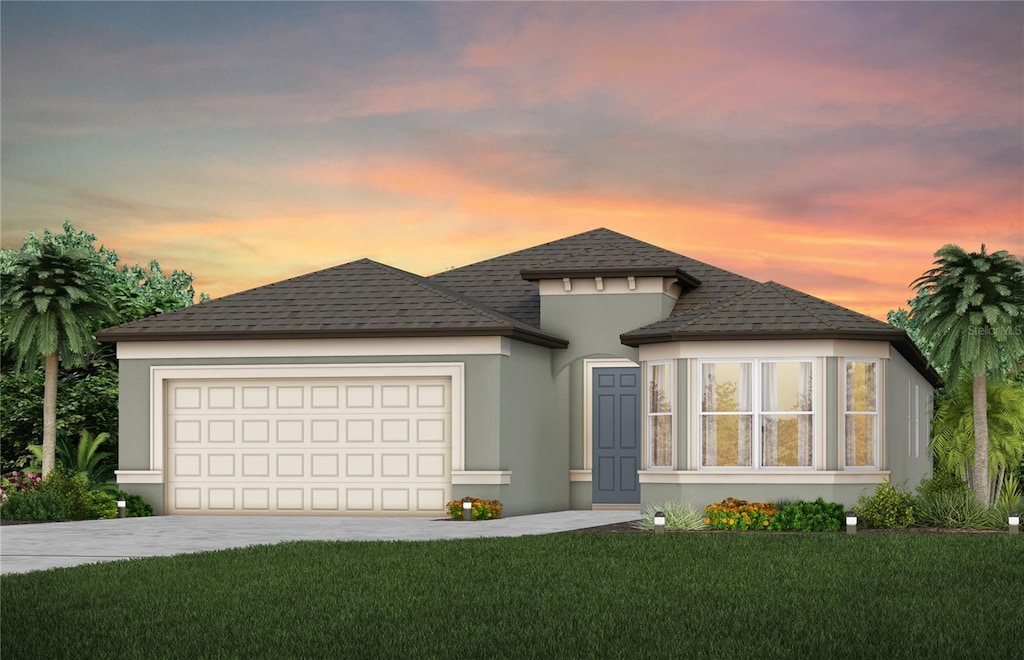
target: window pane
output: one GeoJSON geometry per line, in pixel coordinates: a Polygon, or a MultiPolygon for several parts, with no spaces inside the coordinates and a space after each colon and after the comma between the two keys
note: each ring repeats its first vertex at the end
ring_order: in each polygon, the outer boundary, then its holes
{"type": "Polygon", "coordinates": [[[702,412],[751,412],[751,363],[704,363],[702,367],[702,412]]]}
{"type": "Polygon", "coordinates": [[[762,373],[762,410],[769,412],[812,411],[813,370],[811,362],[766,362],[761,365],[762,373]]]}
{"type": "Polygon", "coordinates": [[[671,412],[671,390],[669,382],[670,374],[670,365],[666,364],[649,365],[649,412],[655,413],[664,412],[671,412]]]}
{"type": "Polygon", "coordinates": [[[876,383],[876,374],[877,364],[873,362],[847,361],[846,366],[846,411],[873,412],[877,410],[876,394],[877,390],[876,383]]]}
{"type": "Polygon", "coordinates": [[[707,415],[702,417],[703,466],[751,466],[752,426],[752,415],[707,415]]]}
{"type": "Polygon", "coordinates": [[[672,436],[671,431],[672,421],[670,415],[663,415],[651,417],[651,464],[655,467],[672,467],[672,436]]]}
{"type": "Polygon", "coordinates": [[[813,415],[763,415],[762,420],[762,465],[769,467],[810,467],[812,463],[813,431],[813,415]]]}
{"type": "Polygon", "coordinates": [[[875,448],[876,444],[876,416],[872,414],[846,414],[845,437],[846,445],[846,465],[853,467],[872,467],[876,466],[875,448]]]}

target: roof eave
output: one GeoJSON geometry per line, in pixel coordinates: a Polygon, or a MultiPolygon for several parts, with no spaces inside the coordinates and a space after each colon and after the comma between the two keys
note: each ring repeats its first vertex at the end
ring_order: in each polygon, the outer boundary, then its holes
{"type": "Polygon", "coordinates": [[[264,330],[241,331],[237,330],[221,331],[193,331],[179,332],[157,331],[124,333],[111,329],[97,334],[97,340],[107,343],[154,341],[160,342],[177,341],[265,340],[319,339],[382,338],[505,336],[536,345],[552,348],[567,348],[568,341],[551,335],[511,326],[491,326],[467,328],[407,328],[268,331],[264,330]]]}
{"type": "Polygon", "coordinates": [[[862,331],[820,330],[806,331],[793,330],[789,331],[746,331],[695,333],[668,331],[645,333],[628,332],[620,335],[620,340],[623,344],[634,347],[646,344],[687,341],[753,340],[827,339],[897,341],[903,339],[901,331],[862,331]]]}
{"type": "Polygon", "coordinates": [[[626,277],[630,276],[651,277],[673,277],[684,287],[695,288],[702,284],[700,280],[679,268],[670,266],[647,266],[632,268],[628,267],[557,269],[533,268],[525,268],[520,271],[521,278],[533,282],[546,279],[605,277],[626,277]]]}
{"type": "Polygon", "coordinates": [[[887,341],[935,388],[944,385],[941,377],[905,332],[894,328],[893,330],[867,331],[808,331],[762,332],[747,331],[739,332],[703,333],[662,332],[641,334],[630,332],[620,335],[620,341],[626,346],[637,347],[642,345],[686,341],[752,340],[792,340],[817,339],[887,341]]]}

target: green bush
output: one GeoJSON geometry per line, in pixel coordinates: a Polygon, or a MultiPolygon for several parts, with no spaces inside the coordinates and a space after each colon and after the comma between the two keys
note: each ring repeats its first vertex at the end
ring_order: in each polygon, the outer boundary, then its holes
{"type": "Polygon", "coordinates": [[[915,522],[915,509],[917,502],[913,495],[905,489],[894,486],[889,481],[884,481],[877,486],[874,495],[862,494],[853,508],[854,512],[870,527],[882,529],[902,529],[912,526],[915,522]]]}
{"type": "Polygon", "coordinates": [[[8,520],[48,521],[65,521],[71,519],[70,512],[64,499],[54,490],[34,490],[10,493],[0,507],[0,518],[8,520]]]}
{"type": "Polygon", "coordinates": [[[970,490],[968,484],[957,475],[951,472],[939,469],[932,478],[923,478],[916,490],[919,496],[923,498],[941,493],[956,492],[965,492],[970,490]]]}
{"type": "Polygon", "coordinates": [[[826,502],[820,497],[813,502],[799,501],[782,506],[772,521],[768,529],[776,531],[803,531],[808,532],[839,531],[844,522],[845,510],[842,504],[826,502]]]}
{"type": "Polygon", "coordinates": [[[116,518],[118,514],[117,499],[113,494],[103,491],[93,490],[88,492],[89,503],[88,508],[88,519],[107,519],[116,518]]]}
{"type": "Polygon", "coordinates": [[[40,486],[38,490],[55,493],[65,503],[69,517],[73,520],[84,520],[92,517],[91,506],[92,501],[90,495],[88,477],[83,474],[77,474],[65,467],[58,465],[49,473],[40,486]]]}
{"type": "Polygon", "coordinates": [[[640,520],[632,524],[639,529],[654,530],[654,515],[658,512],[665,513],[665,530],[698,530],[708,528],[703,520],[704,516],[703,512],[690,504],[682,501],[671,501],[660,504],[645,506],[642,510],[640,520]]]}
{"type": "Polygon", "coordinates": [[[126,500],[126,517],[148,517],[154,515],[154,511],[152,506],[145,502],[141,496],[134,494],[126,493],[123,491],[119,491],[117,496],[126,500]]]}

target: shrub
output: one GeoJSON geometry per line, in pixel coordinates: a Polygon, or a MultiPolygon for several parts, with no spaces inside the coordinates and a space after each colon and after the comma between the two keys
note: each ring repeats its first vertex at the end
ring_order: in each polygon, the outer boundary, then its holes
{"type": "Polygon", "coordinates": [[[930,492],[920,497],[915,517],[919,523],[929,527],[960,529],[981,529],[992,528],[992,517],[972,491],[964,489],[930,492]]]}
{"type": "Polygon", "coordinates": [[[709,505],[704,508],[704,523],[713,529],[738,530],[759,530],[768,529],[773,518],[778,512],[773,503],[751,503],[744,500],[739,500],[729,497],[719,503],[709,505]]]}
{"type": "Polygon", "coordinates": [[[38,488],[42,481],[41,473],[25,471],[13,471],[0,476],[0,502],[2,502],[12,493],[20,493],[32,491],[38,488]]]}
{"type": "Polygon", "coordinates": [[[912,494],[907,490],[893,486],[888,480],[877,485],[874,495],[861,494],[853,510],[868,526],[883,529],[901,529],[909,527],[915,523],[914,513],[917,502],[912,494]]]}
{"type": "Polygon", "coordinates": [[[55,491],[38,489],[18,492],[11,492],[0,506],[0,517],[7,520],[54,521],[65,521],[71,518],[66,502],[55,491]]]}
{"type": "Polygon", "coordinates": [[[126,517],[148,517],[154,515],[154,511],[152,506],[145,502],[141,496],[134,494],[126,493],[123,491],[119,491],[117,496],[126,500],[126,517]]]}
{"type": "Polygon", "coordinates": [[[916,490],[920,497],[924,497],[934,495],[940,493],[969,491],[970,489],[967,483],[956,474],[945,470],[940,469],[930,478],[923,478],[916,490]]]}
{"type": "Polygon", "coordinates": [[[778,531],[784,531],[788,530],[812,532],[833,531],[839,531],[844,522],[845,510],[842,504],[826,502],[820,497],[813,502],[797,501],[780,508],[778,512],[772,520],[768,529],[778,531]]]}
{"type": "MultiPolygon", "coordinates": [[[[497,518],[500,516],[503,506],[499,500],[484,500],[476,498],[468,498],[472,503],[472,520],[485,520],[497,518]]],[[[449,502],[446,506],[450,517],[455,520],[462,520],[463,513],[463,498],[449,502]]]]}
{"type": "Polygon", "coordinates": [[[117,499],[113,494],[103,491],[93,490],[88,492],[88,519],[107,519],[116,518],[118,514],[117,499]]]}
{"type": "Polygon", "coordinates": [[[702,511],[688,503],[680,501],[671,501],[660,504],[646,506],[642,509],[641,520],[635,522],[634,526],[640,529],[653,530],[654,526],[654,515],[659,511],[665,514],[665,530],[697,530],[706,528],[702,511]]]}
{"type": "Polygon", "coordinates": [[[91,518],[91,502],[88,479],[84,474],[77,474],[63,466],[57,466],[49,473],[40,486],[39,490],[55,493],[65,503],[69,517],[73,520],[82,520],[91,518]]]}
{"type": "MultiPolygon", "coordinates": [[[[118,491],[117,485],[112,480],[115,467],[103,461],[113,454],[99,451],[99,447],[111,438],[109,433],[101,433],[95,436],[86,430],[82,430],[77,447],[73,447],[66,434],[60,434],[55,447],[57,465],[65,467],[72,473],[85,475],[90,490],[103,490],[113,494],[118,491]]],[[[42,445],[30,445],[28,448],[36,459],[36,463],[32,468],[41,471],[42,445]]]]}

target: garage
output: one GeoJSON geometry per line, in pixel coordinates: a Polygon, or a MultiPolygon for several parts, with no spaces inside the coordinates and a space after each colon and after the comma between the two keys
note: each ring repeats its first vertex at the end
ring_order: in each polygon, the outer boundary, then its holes
{"type": "Polygon", "coordinates": [[[164,395],[162,435],[165,447],[166,513],[180,514],[440,515],[451,496],[453,393],[451,377],[306,377],[286,378],[172,378],[162,381],[164,395]]]}

